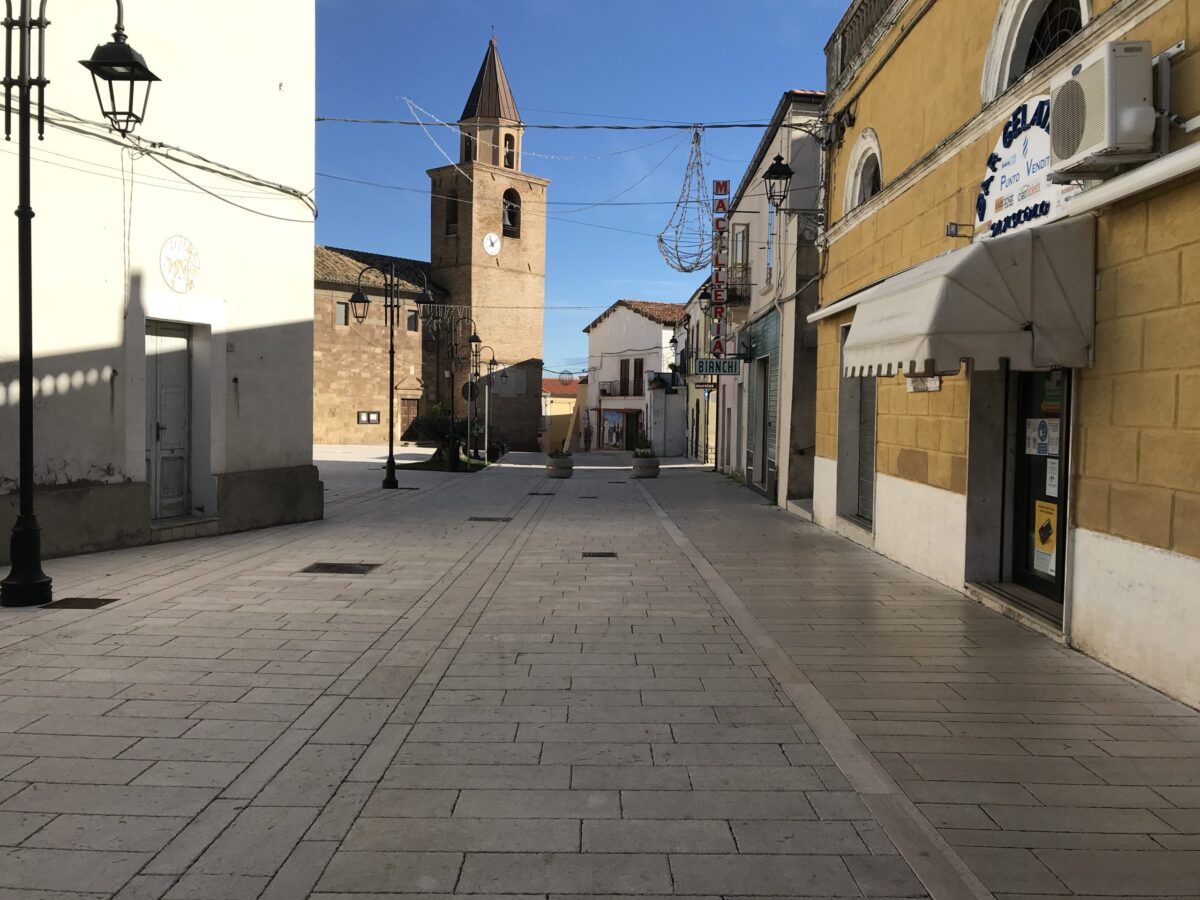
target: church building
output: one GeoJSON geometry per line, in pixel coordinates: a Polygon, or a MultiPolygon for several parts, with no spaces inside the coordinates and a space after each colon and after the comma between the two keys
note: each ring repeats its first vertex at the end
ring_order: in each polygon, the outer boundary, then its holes
{"type": "MultiPolygon", "coordinates": [[[[482,417],[486,395],[491,443],[504,443],[511,449],[537,450],[541,420],[541,384],[544,301],[547,180],[525,172],[522,164],[523,124],[493,36],[459,120],[459,161],[429,170],[431,187],[429,263],[338,249],[334,254],[366,259],[385,270],[392,263],[401,279],[404,311],[397,320],[397,439],[405,439],[407,420],[454,404],[456,415],[482,417]],[[473,367],[472,347],[478,349],[479,378],[474,411],[468,398],[473,367]],[[426,281],[438,314],[415,315],[426,281]],[[408,343],[419,334],[421,350],[415,353],[408,343]]],[[[336,284],[319,263],[329,257],[330,248],[318,247],[314,298],[314,440],[323,443],[373,443],[386,437],[388,362],[385,330],[372,327],[383,321],[383,303],[372,303],[364,324],[347,315],[347,303],[358,278],[348,270],[336,284]],[[346,372],[355,372],[356,393],[375,391],[374,401],[346,394],[346,372]],[[354,329],[372,329],[370,341],[354,340],[354,329]]],[[[363,278],[369,296],[378,276],[373,271],[363,278]]]]}

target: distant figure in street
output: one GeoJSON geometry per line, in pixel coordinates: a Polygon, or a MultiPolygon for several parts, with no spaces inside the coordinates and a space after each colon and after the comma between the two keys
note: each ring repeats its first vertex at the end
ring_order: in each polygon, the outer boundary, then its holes
{"type": "Polygon", "coordinates": [[[592,437],[592,428],[589,421],[586,420],[583,431],[583,446],[584,452],[590,452],[592,437]]]}

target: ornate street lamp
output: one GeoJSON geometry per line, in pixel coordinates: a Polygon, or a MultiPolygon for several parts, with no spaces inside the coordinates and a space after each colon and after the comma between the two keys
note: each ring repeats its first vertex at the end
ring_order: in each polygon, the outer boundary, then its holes
{"type": "Polygon", "coordinates": [[[160,80],[147,66],[143,57],[127,44],[123,21],[123,1],[117,0],[118,16],[112,42],[97,46],[91,58],[80,63],[92,73],[97,97],[103,114],[109,121],[113,129],[125,136],[144,120],[152,83],[160,80]]]}
{"type": "Polygon", "coordinates": [[[352,314],[358,324],[362,324],[366,320],[368,313],[370,301],[366,294],[360,289],[354,292],[350,299],[350,305],[352,314]]]}
{"type": "Polygon", "coordinates": [[[794,172],[784,160],[782,155],[776,155],[772,163],[763,175],[768,200],[775,209],[779,210],[785,202],[794,172]]]}
{"type": "MultiPolygon", "coordinates": [[[[360,325],[367,319],[371,300],[362,289],[362,277],[369,271],[374,271],[382,275],[384,287],[384,316],[389,338],[388,417],[388,454],[385,477],[382,483],[384,489],[398,489],[394,452],[395,412],[395,327],[403,304],[401,296],[401,280],[394,263],[390,263],[386,271],[378,266],[368,265],[360,271],[357,281],[357,287],[350,299],[352,315],[360,325]]],[[[428,280],[423,270],[416,267],[401,267],[420,275],[423,283],[423,292],[417,302],[419,310],[422,304],[431,302],[428,280]]]]}
{"type": "MultiPolygon", "coordinates": [[[[3,82],[5,99],[5,140],[11,140],[12,94],[15,87],[18,95],[18,243],[19,421],[19,506],[11,537],[11,571],[0,584],[0,605],[15,607],[44,605],[52,600],[52,580],[41,568],[41,532],[34,509],[33,418],[33,325],[31,147],[32,89],[37,88],[39,141],[44,137],[44,94],[47,83],[44,54],[47,0],[40,0],[38,17],[31,16],[32,0],[19,0],[18,17],[13,17],[13,0],[5,0],[5,65],[3,82]],[[13,73],[13,31],[18,35],[17,72],[13,73]],[[34,34],[37,30],[37,76],[33,76],[34,34]]],[[[146,66],[144,59],[125,44],[122,0],[117,0],[118,23],[114,42],[123,46],[126,56],[100,54],[100,59],[83,63],[92,71],[99,97],[101,81],[111,86],[117,82],[130,82],[130,105],[118,102],[117,92],[112,90],[108,107],[101,98],[102,111],[124,137],[143,120],[150,81],[158,80],[146,66]],[[134,89],[141,84],[147,88],[139,111],[135,106],[134,89]],[[123,58],[128,65],[116,64],[123,58]]]]}

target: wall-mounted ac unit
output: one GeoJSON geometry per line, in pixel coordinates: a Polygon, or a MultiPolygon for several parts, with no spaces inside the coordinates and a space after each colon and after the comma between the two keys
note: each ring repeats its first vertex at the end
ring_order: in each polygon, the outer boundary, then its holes
{"type": "Polygon", "coordinates": [[[1146,41],[1128,41],[1103,44],[1052,79],[1050,128],[1052,153],[1051,176],[1055,181],[1117,174],[1120,164],[1152,160],[1157,115],[1153,105],[1153,89],[1151,44],[1146,41]]]}

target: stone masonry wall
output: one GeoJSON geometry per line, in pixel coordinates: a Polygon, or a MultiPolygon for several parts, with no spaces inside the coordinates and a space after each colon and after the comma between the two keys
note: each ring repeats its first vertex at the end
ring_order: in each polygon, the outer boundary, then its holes
{"type": "MultiPolygon", "coordinates": [[[[350,315],[346,326],[336,325],[336,305],[338,301],[348,302],[351,291],[316,289],[314,293],[313,443],[345,444],[350,443],[387,443],[388,332],[384,322],[382,297],[372,296],[367,320],[360,325],[350,315]],[[380,412],[380,422],[376,425],[357,425],[357,414],[359,410],[380,412]]],[[[401,399],[419,399],[422,394],[421,335],[406,329],[406,314],[402,311],[396,326],[396,388],[397,426],[399,430],[401,399]]],[[[405,309],[416,309],[410,300],[405,309]]]]}

